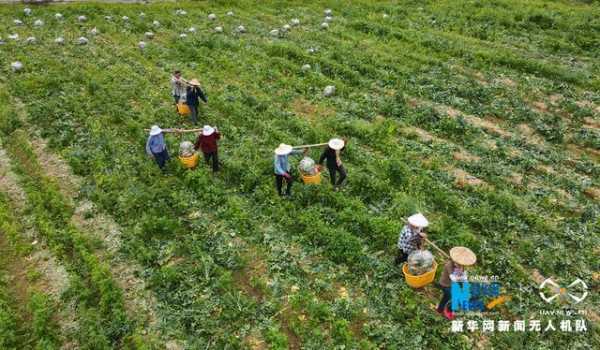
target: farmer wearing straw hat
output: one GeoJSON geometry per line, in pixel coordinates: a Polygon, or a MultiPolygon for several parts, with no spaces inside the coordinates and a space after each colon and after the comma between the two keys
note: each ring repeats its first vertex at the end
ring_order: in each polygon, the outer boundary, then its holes
{"type": "Polygon", "coordinates": [[[153,156],[160,169],[163,170],[167,160],[169,159],[169,155],[167,149],[162,129],[156,125],[153,125],[150,130],[148,139],[146,145],[146,151],[148,155],[153,156]]]}
{"type": "Polygon", "coordinates": [[[202,130],[199,134],[194,146],[196,150],[200,149],[203,153],[206,164],[209,164],[212,158],[212,166],[213,172],[217,172],[219,170],[218,157],[218,147],[217,142],[221,136],[216,125],[214,128],[209,125],[205,125],[202,130]]]}
{"type": "MultiPolygon", "coordinates": [[[[303,152],[300,150],[294,150],[292,146],[282,143],[275,149],[274,164],[274,173],[276,180],[276,187],[279,195],[283,196],[282,190],[283,184],[284,179],[287,184],[286,191],[285,195],[290,196],[292,184],[294,179],[291,173],[291,169],[288,158],[290,154],[299,154],[303,152]]],[[[303,153],[307,154],[308,148],[305,148],[303,153]]]]}
{"type": "Polygon", "coordinates": [[[321,166],[326,159],[326,165],[328,169],[330,177],[330,180],[336,191],[346,178],[347,174],[340,157],[341,152],[345,149],[346,143],[346,139],[340,139],[334,138],[329,141],[326,148],[321,155],[318,164],[321,166]],[[339,173],[339,177],[336,183],[336,173],[339,173]]]}
{"type": "Polygon", "coordinates": [[[200,98],[205,103],[207,103],[207,98],[204,92],[200,87],[200,82],[195,78],[188,82],[188,86],[186,90],[186,101],[191,113],[191,120],[193,124],[197,124],[197,118],[199,102],[200,98]]]}
{"type": "Polygon", "coordinates": [[[186,93],[186,89],[185,80],[182,78],[181,73],[179,70],[175,70],[171,78],[172,94],[175,101],[175,104],[178,104],[180,100],[185,98],[186,93]]]}
{"type": "Polygon", "coordinates": [[[454,316],[447,306],[448,303],[451,299],[451,282],[463,282],[467,280],[467,273],[465,270],[465,266],[470,266],[476,263],[476,256],[469,248],[463,247],[455,247],[450,250],[450,260],[445,264],[444,269],[440,277],[439,284],[443,291],[443,295],[441,300],[437,307],[437,312],[441,314],[448,319],[453,320],[454,316]]]}
{"type": "Polygon", "coordinates": [[[407,260],[408,256],[414,251],[420,249],[423,239],[427,237],[427,234],[423,231],[429,224],[428,220],[420,212],[407,218],[407,225],[405,225],[400,233],[397,244],[398,250],[398,254],[395,260],[396,265],[399,265],[407,260]]]}

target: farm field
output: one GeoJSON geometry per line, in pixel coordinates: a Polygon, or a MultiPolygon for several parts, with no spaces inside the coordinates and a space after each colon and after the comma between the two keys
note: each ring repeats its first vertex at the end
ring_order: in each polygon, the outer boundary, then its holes
{"type": "MultiPolygon", "coordinates": [[[[442,0],[438,1],[193,1],[140,4],[77,3],[34,6],[0,4],[0,349],[600,349],[600,5],[593,1],[442,0]],[[507,301],[486,312],[456,316],[466,324],[460,332],[434,310],[442,292],[432,284],[418,290],[408,286],[395,262],[397,237],[409,214],[422,211],[430,220],[429,237],[446,251],[455,246],[469,246],[479,258],[470,275],[496,276],[507,301]],[[221,171],[214,175],[207,166],[186,171],[175,158],[181,140],[193,141],[192,135],[166,136],[171,158],[164,175],[144,151],[149,126],[192,128],[192,124],[175,113],[169,80],[176,68],[187,78],[198,77],[209,98],[200,108],[200,124],[217,125],[224,136],[219,145],[221,171]],[[335,136],[349,138],[343,159],[349,178],[341,191],[334,191],[326,177],[320,186],[294,185],[292,198],[279,198],[273,180],[273,149],[283,142],[294,145],[321,143],[335,136]],[[586,299],[576,304],[564,295],[550,304],[539,296],[539,286],[549,276],[564,287],[578,278],[587,284],[586,299]],[[322,28],[326,8],[333,12],[327,28],[322,28]],[[322,90],[331,84],[337,91],[327,98],[322,90]],[[512,328],[518,320],[525,320],[525,330],[512,328]],[[468,329],[466,321],[477,321],[478,329],[468,329]],[[510,321],[510,329],[500,330],[501,321],[510,321]],[[283,30],[296,17],[300,24],[283,30]],[[491,319],[495,329],[483,328],[491,319]]],[[[436,253],[439,277],[445,257],[436,253]]]]}

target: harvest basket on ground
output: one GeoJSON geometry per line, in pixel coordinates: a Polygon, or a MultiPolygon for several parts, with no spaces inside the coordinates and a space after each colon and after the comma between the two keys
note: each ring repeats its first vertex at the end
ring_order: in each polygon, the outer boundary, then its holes
{"type": "Polygon", "coordinates": [[[418,275],[413,275],[409,272],[407,263],[403,264],[402,270],[404,274],[406,282],[410,287],[415,288],[420,288],[425,286],[429,284],[434,281],[437,269],[437,262],[433,261],[432,269],[424,274],[418,275]]]}
{"type": "Polygon", "coordinates": [[[186,104],[181,102],[177,104],[177,112],[182,116],[189,116],[191,113],[189,106],[186,104]]]}
{"type": "Polygon", "coordinates": [[[188,157],[180,156],[178,157],[180,161],[185,168],[192,169],[196,167],[198,163],[199,159],[199,157],[198,153],[194,153],[193,155],[188,157]]]}

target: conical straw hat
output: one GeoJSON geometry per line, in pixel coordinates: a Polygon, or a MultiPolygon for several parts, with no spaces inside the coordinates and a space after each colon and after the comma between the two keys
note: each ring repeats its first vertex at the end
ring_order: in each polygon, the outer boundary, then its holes
{"type": "Polygon", "coordinates": [[[459,265],[468,266],[475,264],[476,260],[476,255],[470,249],[465,247],[460,246],[458,247],[453,247],[450,251],[450,256],[453,261],[459,265]]]}

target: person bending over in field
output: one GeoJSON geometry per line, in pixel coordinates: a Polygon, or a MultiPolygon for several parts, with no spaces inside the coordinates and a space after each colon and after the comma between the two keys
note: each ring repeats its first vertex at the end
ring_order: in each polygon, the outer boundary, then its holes
{"type": "Polygon", "coordinates": [[[161,128],[156,125],[152,125],[149,135],[146,146],[146,151],[148,155],[153,156],[157,164],[161,170],[164,170],[164,167],[169,157],[163,132],[161,128]]]}
{"type": "Polygon", "coordinates": [[[199,134],[194,146],[196,150],[200,149],[203,153],[206,164],[209,164],[212,158],[212,166],[213,172],[217,172],[219,170],[218,157],[218,148],[217,141],[220,139],[221,135],[216,127],[212,127],[208,125],[205,125],[202,130],[199,134]]]}
{"type": "MultiPolygon", "coordinates": [[[[286,191],[285,195],[291,196],[291,189],[294,179],[291,173],[291,169],[288,158],[290,154],[299,154],[303,152],[299,150],[293,150],[292,146],[282,143],[275,149],[274,164],[274,173],[276,181],[276,185],[277,191],[280,196],[283,196],[282,188],[283,186],[283,181],[285,180],[287,184],[286,191]]],[[[307,154],[308,148],[304,149],[304,154],[307,154]]]]}
{"type": "Polygon", "coordinates": [[[397,244],[398,250],[398,254],[395,260],[396,265],[406,262],[409,255],[414,251],[419,249],[422,245],[422,239],[428,237],[424,231],[424,229],[429,225],[428,221],[420,212],[411,216],[407,219],[408,223],[405,225],[400,233],[397,244]]]}
{"type": "Polygon", "coordinates": [[[199,101],[200,99],[206,103],[207,103],[207,98],[203,90],[201,89],[199,81],[196,79],[192,79],[188,84],[186,91],[186,100],[191,112],[191,120],[193,124],[197,124],[197,120],[199,101]]]}
{"type": "Polygon", "coordinates": [[[182,78],[180,70],[175,70],[171,78],[172,94],[175,104],[179,104],[180,100],[185,99],[186,91],[186,81],[182,78]]]}
{"type": "Polygon", "coordinates": [[[329,172],[331,184],[334,186],[334,190],[338,190],[341,185],[346,178],[347,174],[340,157],[341,153],[345,148],[346,144],[346,140],[338,139],[331,139],[320,157],[319,162],[318,161],[320,167],[325,160],[329,172]],[[339,177],[336,183],[336,173],[339,173],[339,177]]]}

